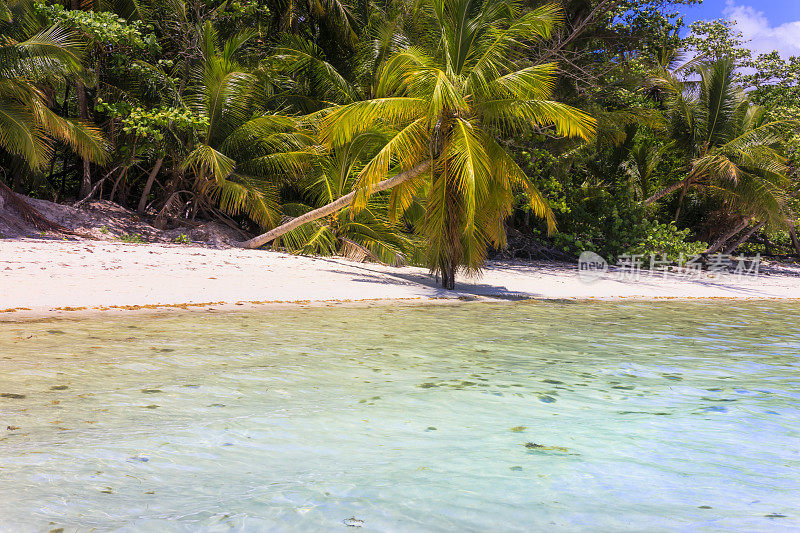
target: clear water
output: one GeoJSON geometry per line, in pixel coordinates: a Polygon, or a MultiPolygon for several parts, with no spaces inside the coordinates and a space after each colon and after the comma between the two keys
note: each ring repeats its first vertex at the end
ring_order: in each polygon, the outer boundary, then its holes
{"type": "Polygon", "coordinates": [[[641,304],[528,302],[512,304],[466,304],[457,306],[288,309],[246,314],[203,314],[0,325],[0,517],[0,531],[189,531],[349,531],[345,521],[371,531],[800,531],[800,321],[796,307],[784,304],[680,303],[641,304]]]}

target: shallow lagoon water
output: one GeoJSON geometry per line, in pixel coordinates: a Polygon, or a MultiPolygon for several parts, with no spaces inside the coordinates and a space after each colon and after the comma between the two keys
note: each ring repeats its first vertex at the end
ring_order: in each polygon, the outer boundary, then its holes
{"type": "Polygon", "coordinates": [[[795,305],[775,303],[586,303],[524,302],[446,306],[287,309],[233,314],[193,313],[167,316],[1,324],[0,335],[0,531],[226,531],[329,531],[358,526],[365,531],[800,531],[800,319],[795,305]]]}

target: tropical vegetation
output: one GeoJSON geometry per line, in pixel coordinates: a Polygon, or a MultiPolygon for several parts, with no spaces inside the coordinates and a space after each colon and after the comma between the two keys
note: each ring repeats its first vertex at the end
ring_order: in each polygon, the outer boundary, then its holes
{"type": "Polygon", "coordinates": [[[396,264],[424,264],[451,289],[459,272],[478,272],[489,256],[569,258],[589,249],[610,259],[625,254],[662,254],[672,259],[699,251],[732,253],[738,250],[800,255],[796,234],[800,59],[767,54],[754,58],[731,23],[704,20],[686,29],[678,9],[696,0],[463,0],[279,2],[272,0],[0,0],[0,204],[17,211],[40,230],[60,229],[37,214],[18,193],[68,204],[104,198],[128,207],[161,228],[196,219],[215,219],[250,235],[241,245],[396,264]]]}

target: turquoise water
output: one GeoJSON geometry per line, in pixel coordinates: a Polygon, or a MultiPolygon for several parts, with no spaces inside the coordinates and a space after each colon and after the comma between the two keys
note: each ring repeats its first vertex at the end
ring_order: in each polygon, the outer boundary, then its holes
{"type": "Polygon", "coordinates": [[[800,322],[795,305],[768,303],[526,303],[446,306],[288,309],[238,314],[191,313],[174,316],[0,324],[0,531],[227,531],[350,531],[345,521],[366,531],[800,531],[800,322]]]}

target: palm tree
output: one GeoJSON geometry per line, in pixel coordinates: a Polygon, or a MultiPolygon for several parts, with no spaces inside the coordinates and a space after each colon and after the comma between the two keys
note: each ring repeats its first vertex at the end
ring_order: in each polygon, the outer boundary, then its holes
{"type": "Polygon", "coordinates": [[[273,26],[276,30],[285,31],[298,35],[303,31],[313,37],[318,38],[321,32],[326,32],[343,42],[354,43],[357,39],[355,30],[356,18],[348,4],[339,0],[267,0],[267,4],[273,16],[273,26]]]}
{"type": "MultiPolygon", "coordinates": [[[[321,255],[340,255],[351,259],[376,261],[397,266],[406,263],[406,253],[412,249],[412,242],[397,226],[389,221],[386,215],[388,207],[386,195],[373,195],[368,201],[366,207],[354,213],[348,206],[338,212],[301,226],[275,240],[272,245],[283,246],[287,251],[321,255]]],[[[351,142],[320,158],[319,169],[303,184],[305,203],[286,203],[282,205],[283,213],[298,216],[309,211],[314,207],[326,205],[342,197],[352,190],[357,177],[357,171],[363,163],[363,154],[373,153],[380,148],[380,142],[386,139],[381,136],[365,133],[357,137],[351,142]]]]}
{"type": "Polygon", "coordinates": [[[193,172],[194,209],[210,209],[214,203],[229,215],[245,214],[254,222],[263,228],[273,228],[280,220],[278,203],[278,185],[288,174],[299,174],[305,164],[316,156],[309,148],[315,143],[313,138],[299,130],[293,118],[266,112],[263,106],[264,98],[256,75],[236,61],[236,53],[249,37],[246,33],[232,37],[220,47],[212,25],[208,23],[201,28],[202,58],[186,100],[188,105],[197,116],[207,117],[208,125],[200,134],[183,163],[183,168],[193,172]]]}
{"type": "Polygon", "coordinates": [[[751,219],[779,225],[785,224],[784,191],[788,183],[785,158],[778,151],[781,123],[766,121],[766,109],[751,104],[746,95],[733,81],[734,63],[727,58],[701,64],[694,66],[701,80],[695,84],[678,82],[674,77],[662,77],[656,81],[666,96],[666,113],[674,145],[686,155],[686,177],[663,188],[645,200],[644,204],[649,205],[671,193],[680,190],[681,194],[676,214],[677,220],[684,197],[689,189],[698,188],[716,197],[731,220],[751,219]]]}
{"type": "Polygon", "coordinates": [[[555,229],[555,218],[548,205],[501,143],[500,134],[520,134],[541,128],[551,128],[558,135],[587,139],[593,134],[594,120],[583,112],[550,99],[557,68],[555,64],[529,65],[523,64],[522,51],[527,43],[547,38],[561,17],[557,6],[548,5],[523,13],[517,4],[471,0],[430,0],[430,41],[392,55],[381,71],[374,98],[324,110],[316,115],[323,143],[334,148],[347,144],[366,131],[382,131],[390,139],[360,171],[353,191],[340,199],[243,244],[249,247],[259,246],[298,226],[351,204],[354,212],[364,207],[370,194],[391,188],[390,206],[395,214],[409,206],[414,198],[423,198],[426,212],[421,230],[427,244],[429,269],[442,276],[442,286],[452,290],[457,269],[480,270],[489,245],[502,246],[505,238],[503,222],[513,207],[513,188],[523,188],[528,192],[533,213],[547,220],[548,229],[555,229]]]}
{"type": "Polygon", "coordinates": [[[107,157],[107,144],[97,129],[85,123],[60,117],[48,107],[49,100],[42,87],[48,82],[65,76],[76,77],[82,74],[80,62],[82,46],[73,33],[57,26],[50,27],[20,38],[16,33],[27,25],[11,22],[0,22],[0,148],[22,159],[33,168],[39,168],[48,161],[52,151],[52,141],[57,140],[67,144],[83,157],[96,162],[103,162],[107,157]]]}
{"type": "MultiPolygon", "coordinates": [[[[108,145],[99,130],[84,122],[66,119],[53,112],[49,107],[49,99],[44,88],[54,80],[69,78],[80,78],[83,74],[80,60],[83,48],[73,33],[57,26],[42,29],[37,27],[28,2],[11,3],[3,2],[0,11],[0,150],[22,161],[33,169],[41,169],[52,156],[53,141],[59,141],[69,146],[84,159],[99,163],[105,162],[108,157],[108,145]]],[[[51,229],[57,227],[45,219],[18,197],[0,180],[0,196],[30,222],[40,229],[51,229]]]]}

